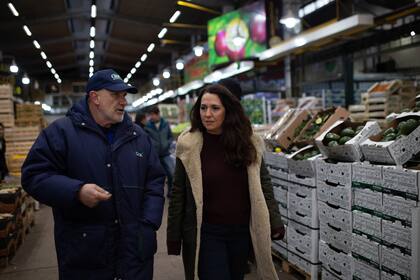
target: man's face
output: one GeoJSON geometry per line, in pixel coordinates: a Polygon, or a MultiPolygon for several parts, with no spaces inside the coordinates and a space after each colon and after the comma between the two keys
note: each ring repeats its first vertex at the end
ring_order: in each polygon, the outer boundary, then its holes
{"type": "Polygon", "coordinates": [[[106,126],[122,122],[124,115],[124,109],[127,104],[126,98],[127,92],[114,92],[104,89],[103,89],[96,92],[96,96],[93,96],[93,98],[96,98],[96,103],[99,114],[103,123],[102,126],[106,126]]]}
{"type": "Polygon", "coordinates": [[[160,115],[156,113],[150,113],[150,118],[154,123],[155,121],[155,123],[160,121],[160,115]]]}

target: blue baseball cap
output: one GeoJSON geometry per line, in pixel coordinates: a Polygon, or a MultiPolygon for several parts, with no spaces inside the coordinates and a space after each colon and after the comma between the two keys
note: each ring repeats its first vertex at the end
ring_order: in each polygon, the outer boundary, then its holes
{"type": "Polygon", "coordinates": [[[106,89],[113,92],[121,92],[121,91],[134,94],[138,92],[137,88],[127,84],[123,81],[119,74],[112,69],[103,69],[105,70],[100,70],[94,73],[89,79],[86,86],[86,91],[88,95],[90,91],[97,91],[102,89],[106,89]]]}

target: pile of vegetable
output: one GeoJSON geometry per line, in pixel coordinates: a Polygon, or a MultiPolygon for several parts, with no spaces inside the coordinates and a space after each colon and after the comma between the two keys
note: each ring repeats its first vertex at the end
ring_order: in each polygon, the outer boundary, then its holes
{"type": "Polygon", "coordinates": [[[418,127],[420,123],[416,118],[411,118],[406,120],[398,123],[397,127],[391,127],[384,131],[381,141],[381,142],[392,141],[396,140],[408,135],[418,127]]]}
{"type": "Polygon", "coordinates": [[[306,160],[319,154],[320,154],[320,150],[319,152],[318,148],[315,147],[304,151],[301,153],[297,154],[294,158],[296,160],[306,160]]]}
{"type": "Polygon", "coordinates": [[[306,125],[309,121],[311,119],[309,115],[306,119],[295,128],[293,137],[295,138],[299,135],[302,130],[306,125]]]}
{"type": "Polygon", "coordinates": [[[355,129],[351,127],[347,127],[336,133],[331,132],[326,134],[324,141],[327,143],[324,143],[330,147],[341,145],[344,145],[346,142],[350,140],[360,132],[364,127],[365,126],[359,126],[355,129]]]}
{"type": "Polygon", "coordinates": [[[304,132],[301,138],[303,139],[301,140],[309,140],[313,138],[320,129],[322,126],[328,119],[331,115],[332,112],[330,111],[325,111],[327,112],[322,112],[318,114],[316,118],[304,132]]]}

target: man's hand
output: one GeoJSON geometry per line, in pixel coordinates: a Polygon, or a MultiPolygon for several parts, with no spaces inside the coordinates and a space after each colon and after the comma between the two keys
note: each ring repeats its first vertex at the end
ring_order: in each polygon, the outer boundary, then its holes
{"type": "Polygon", "coordinates": [[[97,185],[95,184],[84,184],[80,189],[78,196],[79,200],[86,206],[92,208],[96,206],[100,201],[105,201],[111,198],[112,195],[108,192],[97,185]]]}

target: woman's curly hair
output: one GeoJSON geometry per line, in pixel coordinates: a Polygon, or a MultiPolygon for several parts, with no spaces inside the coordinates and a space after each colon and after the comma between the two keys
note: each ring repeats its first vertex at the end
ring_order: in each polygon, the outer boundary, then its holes
{"type": "Polygon", "coordinates": [[[251,139],[253,132],[250,120],[245,114],[244,110],[238,98],[231,93],[227,88],[219,84],[214,84],[206,87],[201,91],[195,104],[194,104],[190,113],[191,123],[191,132],[198,130],[202,132],[206,131],[200,116],[200,107],[202,98],[205,93],[214,94],[218,96],[225,109],[225,118],[222,127],[222,132],[221,139],[223,144],[225,159],[226,162],[235,166],[248,166],[256,161],[257,155],[256,149],[251,139]]]}

